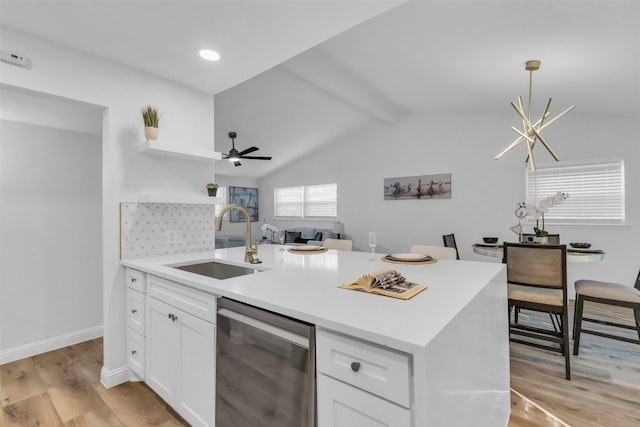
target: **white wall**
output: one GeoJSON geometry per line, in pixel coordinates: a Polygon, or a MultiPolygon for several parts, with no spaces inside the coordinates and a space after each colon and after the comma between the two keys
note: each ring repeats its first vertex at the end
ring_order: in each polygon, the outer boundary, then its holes
{"type": "MultiPolygon", "coordinates": [[[[511,116],[465,116],[415,115],[395,125],[376,125],[337,142],[333,145],[263,179],[260,186],[263,212],[273,211],[272,190],[278,186],[338,181],[338,220],[345,223],[346,233],[354,240],[355,250],[368,250],[367,231],[378,231],[378,252],[384,253],[408,251],[413,243],[442,245],[442,234],[455,233],[462,259],[499,262],[473,253],[470,245],[489,235],[499,236],[501,240],[515,241],[516,237],[508,228],[518,223],[514,214],[517,202],[524,201],[525,147],[519,147],[497,162],[492,158],[516,138],[510,128],[518,122],[511,116]],[[452,173],[452,199],[387,201],[383,199],[383,178],[431,174],[452,173]]],[[[568,116],[545,130],[547,139],[562,160],[598,157],[624,156],[626,161],[627,209],[628,227],[560,227],[547,225],[546,229],[560,233],[563,242],[587,241],[608,252],[604,262],[589,264],[571,264],[568,271],[570,283],[579,278],[586,277],[632,283],[640,266],[637,257],[640,238],[637,222],[640,217],[640,194],[638,190],[640,157],[635,130],[638,118],[585,118],[568,116]]],[[[535,149],[536,161],[547,162],[552,159],[541,150],[535,149]]]]}
{"type": "Polygon", "coordinates": [[[101,138],[95,135],[12,121],[1,120],[0,128],[0,363],[14,360],[102,335],[102,279],[101,275],[102,247],[101,223],[102,219],[101,138]]]}
{"type": "Polygon", "coordinates": [[[135,201],[140,193],[174,193],[203,195],[203,186],[214,174],[214,166],[205,163],[150,156],[137,150],[138,143],[144,140],[140,110],[141,106],[149,104],[156,105],[163,114],[160,124],[160,142],[202,148],[213,148],[214,106],[213,97],[155,77],[13,30],[2,27],[0,37],[2,48],[21,52],[31,59],[32,66],[29,70],[1,62],[0,74],[5,85],[63,97],[99,106],[104,108],[102,142],[103,222],[102,226],[103,248],[102,269],[105,352],[102,382],[111,385],[126,380],[125,303],[124,270],[119,264],[119,235],[118,204],[122,201],[135,201]]]}

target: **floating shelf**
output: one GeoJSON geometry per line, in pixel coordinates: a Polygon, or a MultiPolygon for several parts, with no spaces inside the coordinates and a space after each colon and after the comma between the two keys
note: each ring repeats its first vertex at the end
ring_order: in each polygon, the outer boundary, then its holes
{"type": "Polygon", "coordinates": [[[166,156],[177,158],[200,161],[212,161],[214,162],[222,159],[222,154],[213,150],[189,147],[177,147],[161,143],[156,141],[150,142],[146,141],[139,144],[139,151],[150,154],[166,156]]]}
{"type": "Polygon", "coordinates": [[[200,204],[207,205],[222,204],[223,200],[222,197],[197,196],[191,195],[166,194],[143,194],[138,197],[138,203],[143,203],[150,204],[154,203],[159,204],[200,204]]]}

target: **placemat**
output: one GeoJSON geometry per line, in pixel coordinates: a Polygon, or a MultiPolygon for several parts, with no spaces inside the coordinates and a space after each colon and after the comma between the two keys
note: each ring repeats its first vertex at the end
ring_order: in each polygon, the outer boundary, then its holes
{"type": "Polygon", "coordinates": [[[397,264],[414,265],[428,264],[432,264],[437,262],[437,259],[433,258],[429,260],[421,261],[401,261],[388,258],[388,255],[386,255],[381,258],[381,260],[385,262],[397,264]]]}
{"type": "Polygon", "coordinates": [[[288,252],[298,254],[314,254],[323,253],[327,251],[329,250],[327,248],[323,248],[319,250],[315,250],[311,251],[312,250],[297,250],[289,248],[290,249],[287,249],[288,252]]]}

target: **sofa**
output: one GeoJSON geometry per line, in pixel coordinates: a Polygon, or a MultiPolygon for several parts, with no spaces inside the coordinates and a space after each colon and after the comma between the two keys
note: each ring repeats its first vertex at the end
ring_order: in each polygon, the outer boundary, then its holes
{"type": "Polygon", "coordinates": [[[322,245],[324,240],[327,238],[336,238],[337,236],[333,233],[331,228],[298,227],[293,228],[285,228],[285,243],[290,244],[299,244],[322,245]]]}

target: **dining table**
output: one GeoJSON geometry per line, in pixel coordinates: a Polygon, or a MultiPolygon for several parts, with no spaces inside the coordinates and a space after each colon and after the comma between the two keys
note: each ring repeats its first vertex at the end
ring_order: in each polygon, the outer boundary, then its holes
{"type": "MultiPolygon", "coordinates": [[[[605,252],[600,249],[596,249],[572,248],[569,244],[567,247],[567,262],[599,262],[604,260],[605,252]]],[[[503,257],[503,248],[502,244],[494,244],[476,243],[472,245],[474,253],[481,255],[502,259],[503,257]]]]}

